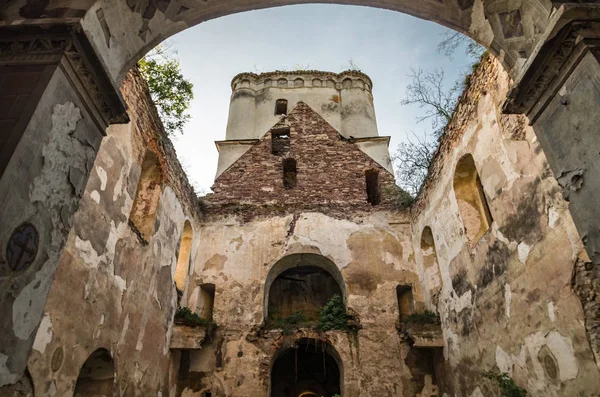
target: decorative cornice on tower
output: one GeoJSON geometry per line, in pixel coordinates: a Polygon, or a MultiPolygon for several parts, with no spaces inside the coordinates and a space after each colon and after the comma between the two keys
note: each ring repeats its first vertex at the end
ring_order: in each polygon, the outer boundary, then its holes
{"type": "Polygon", "coordinates": [[[296,71],[276,71],[257,74],[249,72],[240,73],[233,78],[231,84],[232,91],[239,89],[250,89],[256,91],[271,87],[275,88],[328,87],[338,89],[357,88],[372,91],[373,83],[369,76],[357,70],[349,70],[338,73],[314,70],[298,70],[296,71]]]}

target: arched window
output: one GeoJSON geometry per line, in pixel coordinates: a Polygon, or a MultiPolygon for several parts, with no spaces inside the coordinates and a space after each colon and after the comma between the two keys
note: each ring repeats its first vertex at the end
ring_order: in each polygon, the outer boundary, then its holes
{"type": "Polygon", "coordinates": [[[454,191],[458,206],[466,231],[467,236],[473,245],[485,234],[492,224],[492,218],[473,157],[469,153],[460,159],[457,165],[454,177],[454,191]]]}
{"type": "Polygon", "coordinates": [[[156,213],[161,192],[163,175],[157,155],[153,151],[147,150],[142,163],[142,168],[129,220],[131,225],[136,229],[144,240],[148,241],[153,231],[156,213]]]}
{"type": "Polygon", "coordinates": [[[275,115],[285,115],[287,114],[288,102],[286,99],[277,99],[275,103],[275,115]]]}
{"type": "Polygon", "coordinates": [[[116,395],[115,384],[115,372],[114,363],[110,353],[108,350],[102,348],[93,352],[84,363],[81,369],[75,386],[74,397],[111,397],[116,395]]]}
{"type": "Polygon", "coordinates": [[[186,284],[190,268],[190,259],[192,244],[193,231],[190,222],[186,220],[184,226],[180,242],[177,263],[174,278],[176,288],[180,291],[184,291],[186,284]]]}
{"type": "Polygon", "coordinates": [[[381,191],[379,183],[379,171],[375,170],[367,170],[365,173],[365,180],[366,186],[367,200],[370,204],[374,206],[380,203],[381,199],[381,191]]]}
{"type": "Polygon", "coordinates": [[[434,304],[437,304],[437,299],[442,286],[441,281],[441,277],[433,234],[431,229],[428,225],[422,232],[420,246],[424,269],[428,287],[434,304]]]}
{"type": "Polygon", "coordinates": [[[321,310],[335,295],[339,295],[345,303],[345,291],[343,278],[337,266],[330,260],[322,255],[314,254],[292,254],[282,258],[274,264],[266,278],[265,287],[265,320],[269,321],[278,318],[285,318],[302,312],[306,320],[311,322],[317,320],[321,310]]]}
{"type": "Polygon", "coordinates": [[[301,78],[296,78],[294,81],[294,87],[304,87],[304,80],[301,78]]]}
{"type": "Polygon", "coordinates": [[[283,183],[284,187],[290,189],[296,187],[297,183],[297,164],[295,159],[291,158],[286,158],[283,162],[283,183]]]}

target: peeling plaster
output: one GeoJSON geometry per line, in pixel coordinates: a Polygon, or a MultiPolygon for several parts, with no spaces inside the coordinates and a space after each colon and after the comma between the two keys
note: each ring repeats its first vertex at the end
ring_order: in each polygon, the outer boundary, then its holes
{"type": "Polygon", "coordinates": [[[101,197],[98,191],[95,190],[90,193],[90,197],[96,204],[100,204],[101,197]]]}
{"type": "Polygon", "coordinates": [[[549,317],[551,322],[555,322],[556,319],[555,314],[554,304],[552,301],[548,301],[547,303],[548,315],[549,317]]]}
{"type": "Polygon", "coordinates": [[[530,248],[526,243],[522,242],[518,245],[518,255],[519,259],[522,264],[526,264],[528,256],[529,256],[530,248]]]}
{"type": "Polygon", "coordinates": [[[505,299],[505,313],[507,318],[510,318],[510,308],[512,297],[510,284],[506,283],[504,287],[505,291],[504,295],[505,299]]]}
{"type": "Polygon", "coordinates": [[[49,315],[45,315],[40,323],[36,337],[34,341],[33,348],[44,355],[47,344],[51,342],[53,336],[52,327],[52,323],[49,315]]]}

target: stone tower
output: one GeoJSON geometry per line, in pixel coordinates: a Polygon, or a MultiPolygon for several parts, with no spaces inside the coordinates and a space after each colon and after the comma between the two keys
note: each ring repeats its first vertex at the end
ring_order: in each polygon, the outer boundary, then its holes
{"type": "Polygon", "coordinates": [[[216,142],[219,153],[217,177],[243,154],[273,126],[277,123],[300,101],[304,102],[322,117],[345,138],[353,141],[357,146],[390,172],[392,168],[388,150],[389,137],[379,137],[372,94],[372,80],[365,74],[358,71],[346,71],[338,74],[320,71],[275,71],[260,74],[242,73],[234,77],[231,84],[232,90],[226,134],[226,140],[216,142]]]}

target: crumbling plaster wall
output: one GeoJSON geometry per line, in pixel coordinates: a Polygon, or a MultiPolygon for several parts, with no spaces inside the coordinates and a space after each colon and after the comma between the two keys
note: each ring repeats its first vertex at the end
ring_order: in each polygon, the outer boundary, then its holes
{"type": "Polygon", "coordinates": [[[192,353],[190,360],[190,378],[197,379],[178,392],[186,396],[198,395],[203,391],[210,390],[214,396],[268,396],[270,362],[279,347],[305,335],[329,341],[339,354],[343,363],[344,395],[350,397],[380,395],[407,395],[411,376],[403,361],[409,350],[401,341],[397,331],[398,309],[396,290],[398,284],[413,284],[416,301],[424,301],[414,269],[410,227],[406,213],[391,214],[382,212],[349,220],[335,219],[319,212],[301,212],[284,216],[262,217],[243,223],[233,216],[210,220],[203,224],[199,251],[196,257],[194,277],[197,284],[212,283],[216,285],[213,320],[218,324],[216,337],[198,352],[192,353]],[[348,309],[360,319],[361,329],[356,336],[337,331],[319,335],[306,331],[283,337],[280,330],[263,330],[265,281],[273,265],[284,256],[299,253],[311,253],[325,256],[337,266],[344,279],[348,309]]]}
{"type": "MultiPolygon", "coordinates": [[[[171,358],[169,348],[173,317],[176,306],[176,293],[173,279],[177,262],[177,251],[186,218],[196,225],[199,219],[192,193],[160,125],[145,84],[134,71],[129,75],[122,88],[123,97],[128,101],[131,124],[110,127],[98,153],[65,247],[60,256],[59,263],[43,313],[43,319],[36,335],[28,365],[38,395],[71,396],[82,365],[91,353],[100,347],[109,350],[115,363],[117,396],[168,396],[170,391],[171,358]],[[157,152],[163,172],[163,183],[153,231],[149,239],[143,242],[128,222],[141,170],[141,164],[146,146],[157,152]]],[[[199,231],[196,227],[192,242],[192,256],[198,250],[199,231]]]]}
{"type": "Polygon", "coordinates": [[[0,311],[4,316],[0,325],[0,395],[3,385],[15,383],[24,373],[28,356],[32,346],[59,259],[73,221],[73,214],[77,208],[103,135],[61,68],[56,68],[38,103],[35,111],[0,181],[0,292],[0,311]],[[25,222],[32,224],[38,235],[37,253],[33,262],[22,270],[12,270],[7,255],[7,246],[13,231],[25,222]]]}
{"type": "Polygon", "coordinates": [[[582,305],[572,287],[573,266],[586,255],[557,182],[553,177],[535,135],[523,117],[502,115],[501,107],[511,82],[499,63],[491,57],[486,57],[472,77],[470,87],[460,100],[456,113],[442,141],[423,192],[414,207],[413,238],[417,267],[427,306],[440,312],[444,336],[444,359],[440,366],[443,375],[440,389],[450,396],[489,396],[499,392],[478,371],[495,370],[509,373],[519,385],[525,387],[531,396],[599,396],[600,378],[585,330],[582,305]],[[466,154],[473,155],[493,220],[492,226],[479,241],[468,241],[453,189],[454,170],[459,159],[466,154]],[[425,269],[420,249],[422,231],[427,226],[432,228],[439,269],[425,269]],[[436,289],[438,281],[443,287],[438,301],[432,300],[429,291],[436,289]]]}

